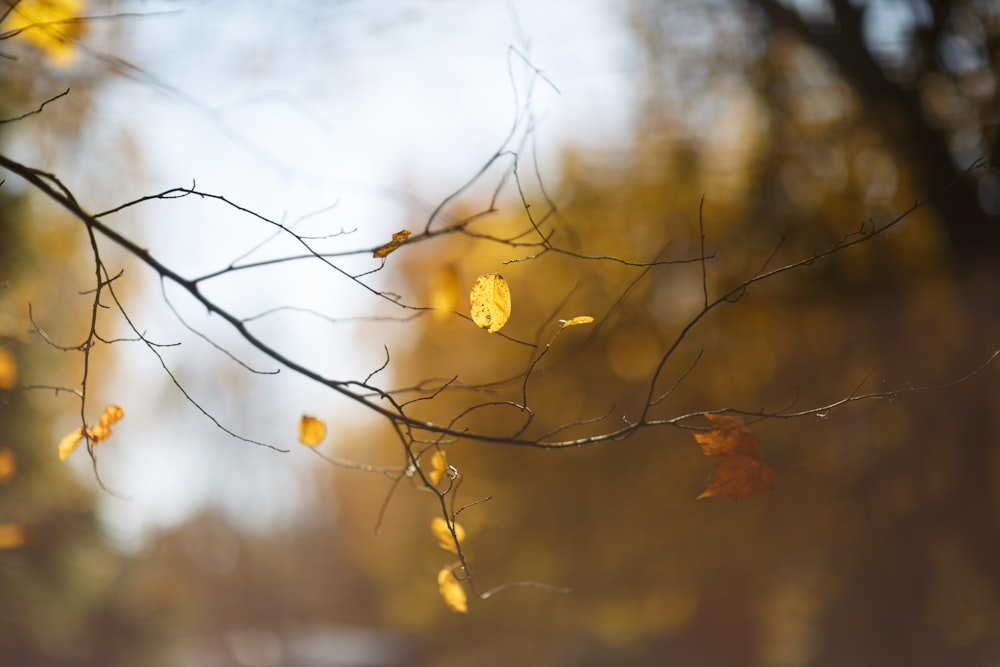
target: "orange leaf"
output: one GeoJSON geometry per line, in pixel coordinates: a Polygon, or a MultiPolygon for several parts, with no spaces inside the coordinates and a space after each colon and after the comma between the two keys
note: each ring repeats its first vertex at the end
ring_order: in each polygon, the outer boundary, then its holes
{"type": "Polygon", "coordinates": [[[373,253],[373,258],[383,258],[395,250],[410,237],[411,233],[410,230],[404,229],[396,233],[392,234],[392,239],[387,243],[377,248],[373,253]]]}
{"type": "Polygon", "coordinates": [[[455,612],[464,613],[468,613],[467,598],[466,593],[462,585],[455,576],[451,568],[446,567],[439,572],[438,578],[439,591],[447,606],[455,612]]]}
{"type": "Polygon", "coordinates": [[[740,417],[711,414],[704,414],[716,426],[707,433],[694,435],[705,455],[719,458],[716,468],[715,477],[698,499],[714,496],[726,496],[732,499],[761,495],[774,489],[776,481],[775,472],[761,458],[759,440],[740,417]]]}
{"type": "Polygon", "coordinates": [[[445,550],[457,553],[456,539],[459,544],[463,542],[465,538],[465,531],[463,527],[455,521],[454,525],[454,534],[453,536],[448,523],[443,517],[436,517],[432,520],[431,527],[431,531],[433,535],[438,541],[438,545],[445,550]]]}
{"type": "Polygon", "coordinates": [[[303,416],[300,421],[299,430],[299,440],[304,444],[311,447],[315,447],[321,443],[325,437],[326,433],[326,425],[322,420],[309,416],[303,416]]]}

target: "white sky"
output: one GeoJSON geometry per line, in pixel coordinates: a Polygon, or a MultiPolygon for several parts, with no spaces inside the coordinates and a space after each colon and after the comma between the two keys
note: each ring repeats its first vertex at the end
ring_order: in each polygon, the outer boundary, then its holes
{"type": "MultiPolygon", "coordinates": [[[[523,98],[527,70],[507,49],[516,45],[559,88],[559,95],[543,82],[535,84],[533,109],[542,122],[537,135],[545,177],[555,183],[559,146],[619,143],[629,134],[633,57],[620,3],[608,0],[558,1],[449,0],[400,2],[207,1],[143,3],[120,10],[171,13],[123,20],[124,43],[116,53],[148,74],[147,80],[116,79],[100,96],[87,143],[112,155],[126,139],[135,143],[143,175],[122,180],[121,190],[105,193],[99,204],[110,206],[138,196],[192,183],[275,219],[291,220],[335,203],[337,207],[317,219],[323,229],[357,228],[350,247],[378,244],[405,224],[407,212],[392,192],[418,192],[429,208],[475,173],[500,146],[515,119],[515,94],[523,98]]],[[[298,475],[308,458],[299,451],[283,456],[227,438],[193,410],[165,416],[166,395],[172,393],[157,359],[141,346],[123,347],[122,376],[109,384],[108,399],[126,403],[126,419],[116,429],[116,445],[102,444],[102,471],[107,484],[130,500],[103,497],[102,506],[111,534],[124,545],[133,544],[151,528],[178,522],[208,502],[264,524],[288,519],[308,497],[298,475]],[[115,398],[113,387],[129,387],[127,398],[115,398]]],[[[200,377],[199,364],[221,362],[174,322],[157,292],[133,301],[133,316],[155,341],[185,341],[183,347],[163,349],[164,357],[191,393],[228,426],[241,433],[293,447],[297,414],[329,411],[329,396],[296,382],[261,381],[260,405],[230,405],[226,386],[255,387],[258,378],[234,370],[231,377],[200,377]]],[[[223,266],[266,235],[265,230],[209,201],[158,202],[114,221],[125,231],[141,235],[156,254],[189,275],[223,266]]],[[[357,347],[334,338],[350,334],[289,317],[297,346],[342,377],[363,377],[382,353],[335,353],[357,347]]],[[[322,292],[305,274],[237,286],[224,297],[245,314],[289,296],[288,281],[322,292]]],[[[224,329],[182,299],[177,304],[199,329],[233,342],[224,329]]],[[[269,369],[274,365],[232,343],[248,362],[269,369]]],[[[83,476],[91,473],[81,455],[76,462],[83,476]]],[[[334,292],[329,301],[350,312],[334,292]]]]}

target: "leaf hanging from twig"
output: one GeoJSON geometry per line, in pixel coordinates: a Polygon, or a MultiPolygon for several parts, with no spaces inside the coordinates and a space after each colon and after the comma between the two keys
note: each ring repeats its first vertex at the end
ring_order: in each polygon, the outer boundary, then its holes
{"type": "Polygon", "coordinates": [[[439,591],[447,606],[454,611],[460,613],[468,613],[467,596],[462,584],[458,581],[450,567],[446,567],[439,572],[437,580],[438,580],[439,591]]]}
{"type": "Polygon", "coordinates": [[[456,540],[459,545],[465,540],[465,529],[457,522],[453,523],[454,531],[453,535],[448,523],[443,517],[436,517],[432,520],[431,527],[431,531],[433,535],[438,541],[438,545],[443,549],[457,554],[458,550],[456,540]]]}
{"type": "Polygon", "coordinates": [[[500,330],[509,319],[511,311],[511,298],[508,284],[500,274],[486,274],[478,277],[473,285],[470,296],[471,317],[477,326],[487,329],[489,333],[494,333],[500,330]]]}
{"type": "Polygon", "coordinates": [[[326,425],[322,420],[309,416],[304,416],[300,419],[299,430],[299,439],[301,443],[311,447],[317,446],[324,440],[326,433],[326,425]]]}
{"type": "Polygon", "coordinates": [[[698,499],[723,495],[735,500],[740,498],[761,495],[770,491],[775,487],[776,477],[774,470],[767,465],[760,456],[759,440],[740,417],[711,414],[704,414],[716,427],[704,434],[696,433],[694,437],[705,455],[718,458],[715,477],[698,499]]]}

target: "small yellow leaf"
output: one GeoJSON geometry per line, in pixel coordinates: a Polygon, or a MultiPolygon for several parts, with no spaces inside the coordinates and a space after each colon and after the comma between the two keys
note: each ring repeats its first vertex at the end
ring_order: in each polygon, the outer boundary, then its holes
{"type": "Polygon", "coordinates": [[[106,439],[111,435],[111,427],[100,423],[91,429],[87,429],[86,434],[94,443],[96,443],[106,439]]]}
{"type": "Polygon", "coordinates": [[[411,233],[410,230],[404,229],[396,233],[392,234],[392,239],[387,243],[377,248],[373,253],[373,258],[383,258],[395,250],[410,237],[411,233]]]}
{"type": "Polygon", "coordinates": [[[299,440],[304,444],[311,447],[315,447],[321,443],[325,437],[326,433],[326,425],[322,420],[309,416],[303,416],[300,421],[299,428],[299,440]]]}
{"type": "Polygon", "coordinates": [[[60,440],[58,447],[58,453],[60,460],[65,460],[77,447],[83,438],[83,428],[79,427],[64,437],[60,440]]]}
{"type": "Polygon", "coordinates": [[[470,298],[471,315],[475,324],[481,328],[486,328],[490,334],[500,330],[509,319],[511,311],[511,298],[509,288],[506,281],[498,274],[485,274],[477,278],[471,291],[470,298]]]}
{"type": "Polygon", "coordinates": [[[20,524],[6,522],[8,523],[0,523],[0,550],[17,548],[24,545],[26,541],[26,534],[24,528],[20,524]]]}
{"type": "Polygon", "coordinates": [[[115,405],[108,405],[104,410],[99,420],[100,425],[109,426],[119,421],[123,417],[124,412],[122,407],[115,405]]]}
{"type": "Polygon", "coordinates": [[[111,435],[112,431],[111,426],[121,419],[124,413],[122,407],[115,405],[110,405],[105,408],[100,417],[98,424],[86,432],[87,436],[95,443],[105,440],[111,435]]]}
{"type": "Polygon", "coordinates": [[[436,517],[432,520],[431,527],[431,531],[433,535],[438,541],[438,545],[443,549],[457,554],[456,538],[459,544],[463,542],[465,538],[465,529],[458,523],[454,522],[454,536],[453,536],[448,523],[443,517],[436,517]]]}
{"type": "Polygon", "coordinates": [[[16,458],[12,450],[8,448],[0,448],[0,484],[5,484],[11,480],[15,475],[17,469],[16,458]]]}
{"type": "Polygon", "coordinates": [[[592,323],[594,320],[594,318],[590,316],[579,316],[566,320],[562,321],[561,329],[564,329],[570,327],[579,325],[592,323]]]}
{"type": "Polygon", "coordinates": [[[436,486],[442,478],[447,467],[447,456],[443,450],[437,450],[431,458],[431,468],[427,473],[428,479],[436,486]]]}
{"type": "Polygon", "coordinates": [[[0,348],[0,389],[7,390],[11,389],[16,385],[17,379],[17,364],[16,359],[12,352],[6,348],[0,348]]]}
{"type": "Polygon", "coordinates": [[[455,612],[464,613],[468,613],[467,598],[466,593],[462,585],[455,576],[451,568],[444,568],[439,572],[437,580],[438,580],[439,591],[446,605],[455,612]]]}

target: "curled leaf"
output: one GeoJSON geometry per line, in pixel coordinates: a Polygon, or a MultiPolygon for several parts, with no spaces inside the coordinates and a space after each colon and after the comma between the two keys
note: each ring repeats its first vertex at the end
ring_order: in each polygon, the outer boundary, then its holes
{"type": "Polygon", "coordinates": [[[63,437],[58,444],[58,455],[61,460],[65,460],[77,447],[83,438],[83,427],[78,427],[77,429],[63,437]]]}
{"type": "Polygon", "coordinates": [[[112,431],[111,426],[121,419],[124,414],[123,408],[116,405],[108,405],[101,414],[98,424],[86,431],[87,436],[95,443],[102,441],[110,437],[112,431]]]}
{"type": "Polygon", "coordinates": [[[715,477],[698,499],[723,495],[735,500],[739,498],[761,495],[774,489],[776,481],[775,471],[763,461],[760,455],[759,440],[740,417],[711,414],[704,414],[716,426],[706,434],[694,433],[695,440],[700,444],[705,455],[719,458],[716,468],[715,477]]]}
{"type": "Polygon", "coordinates": [[[465,529],[458,523],[454,522],[454,536],[447,521],[441,517],[436,517],[432,520],[431,527],[431,531],[433,535],[438,541],[438,545],[443,549],[457,554],[458,549],[456,543],[461,544],[465,538],[465,529]]]}
{"type": "Polygon", "coordinates": [[[494,333],[500,330],[509,319],[511,311],[511,300],[509,288],[506,281],[498,274],[485,274],[477,278],[471,290],[470,299],[471,316],[475,324],[481,328],[487,329],[489,333],[494,333]]]}
{"type": "Polygon", "coordinates": [[[459,613],[468,613],[467,597],[466,593],[462,585],[455,576],[451,568],[446,567],[439,572],[437,579],[440,593],[446,605],[452,610],[459,613]]]}
{"type": "Polygon", "coordinates": [[[442,450],[438,450],[432,455],[430,463],[431,465],[430,469],[427,473],[428,478],[432,484],[437,485],[442,478],[447,467],[447,458],[446,453],[442,450]]]}
{"type": "Polygon", "coordinates": [[[304,415],[300,420],[299,429],[299,439],[301,443],[311,447],[315,447],[321,443],[325,437],[326,433],[326,426],[323,421],[313,417],[304,415]]]}
{"type": "Polygon", "coordinates": [[[562,321],[561,328],[564,329],[570,327],[579,325],[592,323],[594,320],[594,318],[590,316],[579,316],[566,320],[562,321]]]}
{"type": "Polygon", "coordinates": [[[410,237],[411,233],[410,230],[405,229],[393,234],[391,240],[387,243],[377,248],[373,253],[373,258],[383,258],[395,250],[410,237]]]}
{"type": "Polygon", "coordinates": [[[99,420],[100,425],[109,426],[119,421],[124,415],[123,408],[117,405],[108,405],[104,410],[99,420]]]}

